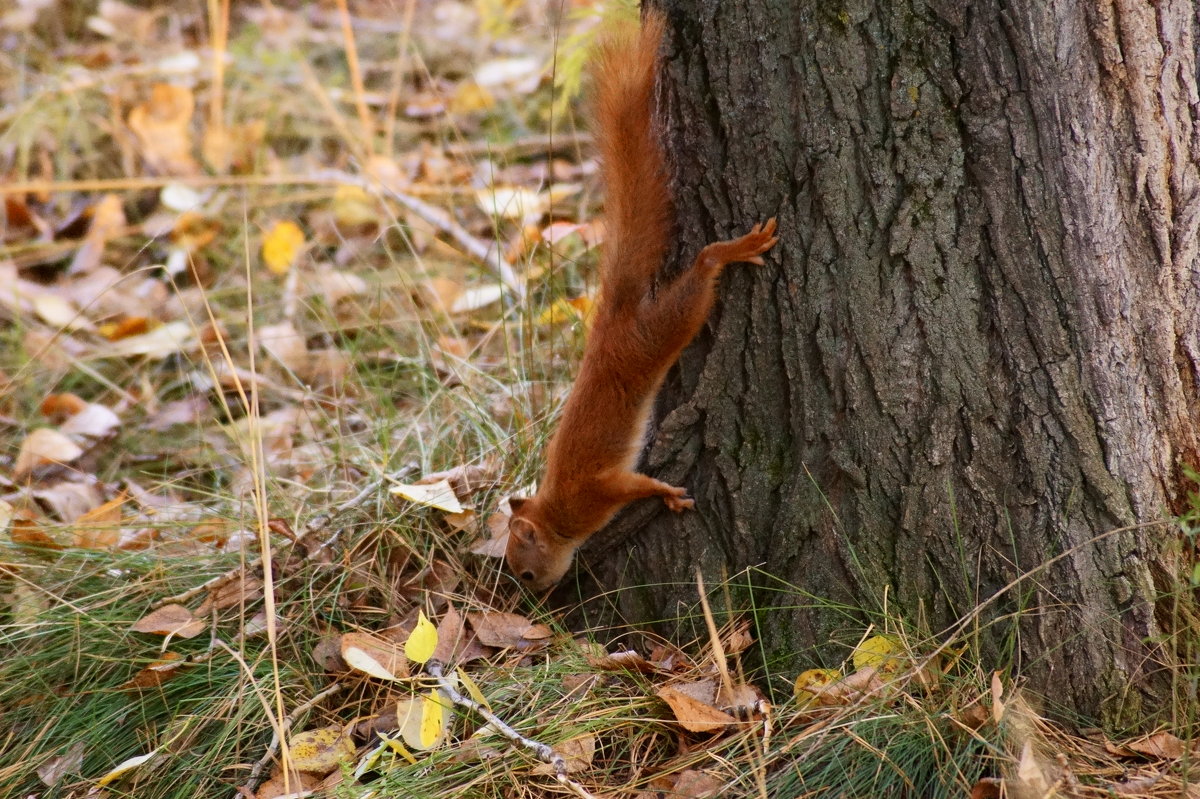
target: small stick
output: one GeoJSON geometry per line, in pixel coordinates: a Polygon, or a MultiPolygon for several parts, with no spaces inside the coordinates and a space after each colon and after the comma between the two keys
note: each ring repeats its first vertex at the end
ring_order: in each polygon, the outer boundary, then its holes
{"type": "Polygon", "coordinates": [[[459,693],[444,673],[444,663],[432,658],[426,665],[426,671],[437,680],[439,687],[454,704],[470,709],[483,718],[502,735],[513,743],[529,749],[543,762],[550,764],[554,769],[557,781],[582,799],[597,799],[584,787],[567,776],[567,764],[564,757],[547,744],[525,737],[474,700],[459,693]]]}

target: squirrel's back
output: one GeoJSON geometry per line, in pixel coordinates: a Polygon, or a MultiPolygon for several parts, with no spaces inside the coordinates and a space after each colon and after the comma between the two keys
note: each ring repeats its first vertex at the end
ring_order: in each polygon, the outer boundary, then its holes
{"type": "Polygon", "coordinates": [[[605,207],[606,235],[601,258],[601,304],[608,303],[610,310],[620,312],[645,297],[665,256],[673,221],[673,208],[668,189],[664,150],[653,123],[654,90],[665,23],[661,13],[646,9],[639,27],[631,23],[612,27],[597,44],[592,70],[595,95],[594,127],[606,197],[605,207]]]}

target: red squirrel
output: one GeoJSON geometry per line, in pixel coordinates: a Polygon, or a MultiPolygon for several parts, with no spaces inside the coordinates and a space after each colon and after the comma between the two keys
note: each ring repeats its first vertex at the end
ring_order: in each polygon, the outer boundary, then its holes
{"type": "Polygon", "coordinates": [[[776,244],[774,218],[736,239],[707,244],[689,268],[665,284],[655,286],[655,278],[665,258],[674,219],[663,148],[652,120],[654,88],[665,22],[660,13],[647,10],[640,28],[630,23],[610,30],[601,40],[593,57],[594,129],[607,196],[605,214],[607,231],[600,261],[600,292],[580,369],[548,448],[546,471],[535,496],[527,499],[512,498],[506,558],[511,571],[533,592],[554,586],[565,574],[576,550],[630,501],[659,495],[670,510],[680,512],[695,505],[684,489],[633,471],[645,435],[651,404],[668,369],[703,326],[715,301],[715,282],[727,264],[739,261],[763,265],[762,254],[776,244]]]}

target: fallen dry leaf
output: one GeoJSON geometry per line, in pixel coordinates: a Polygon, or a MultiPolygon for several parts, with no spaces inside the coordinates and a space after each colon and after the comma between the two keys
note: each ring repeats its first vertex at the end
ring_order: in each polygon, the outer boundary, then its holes
{"type": "Polygon", "coordinates": [[[1121,744],[1105,743],[1105,749],[1112,754],[1124,757],[1133,757],[1138,756],[1148,758],[1174,760],[1182,757],[1186,750],[1184,742],[1176,736],[1165,731],[1160,731],[1135,740],[1121,744]]]}
{"type": "Polygon", "coordinates": [[[723,729],[727,726],[736,723],[737,719],[712,705],[717,687],[712,679],[691,683],[679,683],[659,689],[655,694],[669,705],[677,721],[687,730],[693,732],[710,732],[723,729]]]}
{"type": "Polygon", "coordinates": [[[284,220],[274,224],[265,235],[261,246],[263,261],[269,271],[277,275],[286,274],[291,268],[305,243],[304,233],[294,221],[284,220]]]}
{"type": "Polygon", "coordinates": [[[263,581],[256,576],[241,572],[234,578],[222,583],[210,591],[206,598],[197,609],[194,615],[202,618],[208,616],[213,609],[221,610],[236,606],[243,606],[262,597],[263,581]]]}
{"type": "Polygon", "coordinates": [[[201,633],[206,628],[205,621],[195,618],[187,608],[176,604],[169,604],[155,610],[134,624],[131,628],[137,632],[184,638],[192,638],[201,633]]]}
{"type": "Polygon", "coordinates": [[[340,655],[344,662],[352,668],[375,678],[392,681],[409,677],[409,666],[402,647],[395,642],[384,640],[364,632],[350,632],[342,636],[340,646],[340,655]]]}
{"type": "Polygon", "coordinates": [[[285,368],[294,373],[299,373],[306,369],[308,362],[308,351],[305,339],[289,320],[281,323],[260,328],[256,332],[256,337],[262,348],[285,368]]]}
{"type": "Polygon", "coordinates": [[[77,740],[68,749],[66,753],[47,762],[37,768],[36,772],[43,783],[50,787],[54,787],[66,774],[78,774],[81,769],[86,747],[85,741],[77,740]]]}
{"type": "Polygon", "coordinates": [[[292,766],[301,771],[324,775],[337,768],[341,763],[349,761],[353,756],[356,749],[348,732],[341,727],[336,725],[308,730],[293,736],[289,742],[289,748],[292,766]]]}
{"type": "Polygon", "coordinates": [[[420,505],[431,507],[451,513],[461,513],[464,509],[457,497],[448,480],[441,480],[435,483],[427,485],[395,485],[389,489],[390,493],[402,497],[420,505]]]}
{"type": "Polygon", "coordinates": [[[656,667],[645,659],[640,653],[632,650],[623,650],[612,653],[608,653],[598,657],[588,657],[588,663],[595,668],[607,671],[634,671],[648,674],[656,672],[656,667]]]}
{"type": "Polygon", "coordinates": [[[291,774],[286,781],[281,773],[274,775],[264,782],[253,795],[255,799],[281,799],[286,796],[295,799],[309,795],[321,785],[323,775],[304,772],[298,772],[291,774]]]}
{"type": "Polygon", "coordinates": [[[499,648],[513,648],[526,649],[532,640],[540,640],[546,637],[544,625],[535,625],[526,618],[517,614],[500,612],[469,612],[467,617],[479,640],[484,645],[499,648]],[[526,634],[532,634],[532,638],[526,634]]]}
{"type": "Polygon", "coordinates": [[[89,549],[107,549],[116,545],[121,537],[122,506],[127,502],[127,494],[123,492],[116,497],[88,511],[74,521],[74,547],[89,549]]]}
{"type": "Polygon", "coordinates": [[[671,788],[671,795],[683,799],[709,799],[720,795],[720,792],[724,790],[726,783],[718,777],[703,771],[692,769],[687,769],[680,773],[671,788]]]}
{"type": "MultiPolygon", "coordinates": [[[[564,741],[554,747],[555,751],[565,759],[567,773],[577,773],[590,767],[594,756],[596,745],[596,737],[591,734],[584,734],[564,741]]],[[[552,775],[556,773],[554,765],[549,763],[541,763],[533,769],[534,774],[552,775]]]]}
{"type": "Polygon", "coordinates": [[[157,174],[187,176],[198,174],[199,166],[193,157],[190,125],[196,103],[192,92],[185,87],[159,83],[152,88],[150,98],[132,109],[127,120],[141,147],[142,154],[150,170],[157,174]]]}
{"type": "Polygon", "coordinates": [[[122,689],[140,688],[150,688],[163,684],[181,673],[180,669],[188,662],[179,654],[167,651],[163,656],[137,672],[132,678],[121,686],[122,689]]]}
{"type": "Polygon", "coordinates": [[[77,251],[67,272],[72,275],[88,273],[99,267],[108,241],[120,233],[126,225],[126,220],[121,199],[117,194],[107,194],[90,209],[92,218],[90,226],[83,243],[77,251]]]}
{"type": "Polygon", "coordinates": [[[53,464],[64,465],[71,463],[83,454],[84,450],[68,437],[59,431],[48,428],[39,428],[32,431],[22,443],[13,468],[14,479],[21,479],[28,476],[36,469],[53,464]]]}
{"type": "Polygon", "coordinates": [[[33,496],[55,516],[63,522],[72,522],[91,509],[100,506],[104,501],[98,484],[94,482],[84,482],[63,481],[33,491],[33,496]]]}

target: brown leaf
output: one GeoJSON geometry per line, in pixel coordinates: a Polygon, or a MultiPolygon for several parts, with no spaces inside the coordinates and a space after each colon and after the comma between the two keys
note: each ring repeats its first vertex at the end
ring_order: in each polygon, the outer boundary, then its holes
{"type": "Polygon", "coordinates": [[[656,695],[669,705],[676,719],[684,729],[693,732],[711,732],[721,730],[737,721],[734,717],[713,706],[712,698],[715,694],[715,683],[709,679],[698,683],[682,683],[661,688],[656,695]]]}
{"type": "Polygon", "coordinates": [[[75,521],[73,546],[88,549],[107,549],[116,545],[121,537],[122,506],[127,502],[127,493],[123,492],[116,497],[86,512],[75,521]]]}
{"type": "Polygon", "coordinates": [[[36,772],[44,784],[53,787],[67,774],[80,772],[86,748],[85,741],[77,740],[68,749],[66,753],[47,762],[37,768],[36,772]]]}
{"type": "Polygon", "coordinates": [[[534,625],[526,617],[511,613],[497,612],[471,612],[466,615],[480,642],[484,645],[499,648],[525,648],[529,641],[526,636],[527,631],[542,637],[541,625],[534,625]]]}
{"type": "Polygon", "coordinates": [[[201,633],[206,628],[205,621],[195,618],[187,608],[176,604],[169,604],[155,610],[135,623],[132,628],[136,632],[146,633],[184,638],[192,638],[201,633]]]}
{"type": "MultiPolygon", "coordinates": [[[[593,734],[585,734],[567,740],[554,747],[555,751],[565,759],[568,773],[574,773],[585,770],[591,765],[596,747],[596,740],[593,734]]],[[[538,774],[552,775],[556,773],[553,764],[543,763],[534,768],[533,773],[538,774]]]]}
{"type": "Polygon", "coordinates": [[[13,543],[22,546],[55,550],[59,550],[63,548],[38,522],[34,515],[27,511],[19,511],[14,513],[10,523],[9,536],[13,543]]]}
{"type": "Polygon", "coordinates": [[[1143,757],[1160,758],[1176,761],[1182,757],[1184,749],[1183,741],[1168,732],[1157,732],[1124,745],[1124,749],[1137,753],[1143,757]]]}
{"type": "Polygon", "coordinates": [[[508,538],[508,526],[510,515],[506,513],[498,512],[489,516],[487,520],[487,526],[490,532],[491,536],[472,545],[469,550],[473,554],[489,557],[502,558],[505,554],[508,538]]]}
{"type": "Polygon", "coordinates": [[[39,405],[39,412],[56,424],[84,410],[88,404],[85,400],[72,393],[49,394],[39,405]]]}
{"type": "Polygon", "coordinates": [[[452,604],[448,604],[445,612],[437,627],[438,642],[432,657],[448,664],[461,664],[487,656],[487,652],[480,644],[475,635],[466,631],[464,618],[452,604]]]}
{"type": "Polygon", "coordinates": [[[292,799],[309,795],[321,785],[323,775],[304,772],[294,772],[286,782],[281,774],[274,775],[264,782],[253,795],[255,799],[276,799],[282,797],[292,797],[292,799]]]}
{"type": "Polygon", "coordinates": [[[725,787],[725,782],[719,778],[706,772],[692,769],[687,769],[680,773],[671,789],[671,796],[683,799],[707,799],[718,796],[725,787]]]}
{"type": "Polygon", "coordinates": [[[262,596],[263,581],[256,576],[248,575],[243,572],[233,579],[227,581],[214,588],[197,609],[195,615],[199,617],[207,617],[213,608],[220,610],[236,606],[243,606],[258,599],[262,596]]]}

